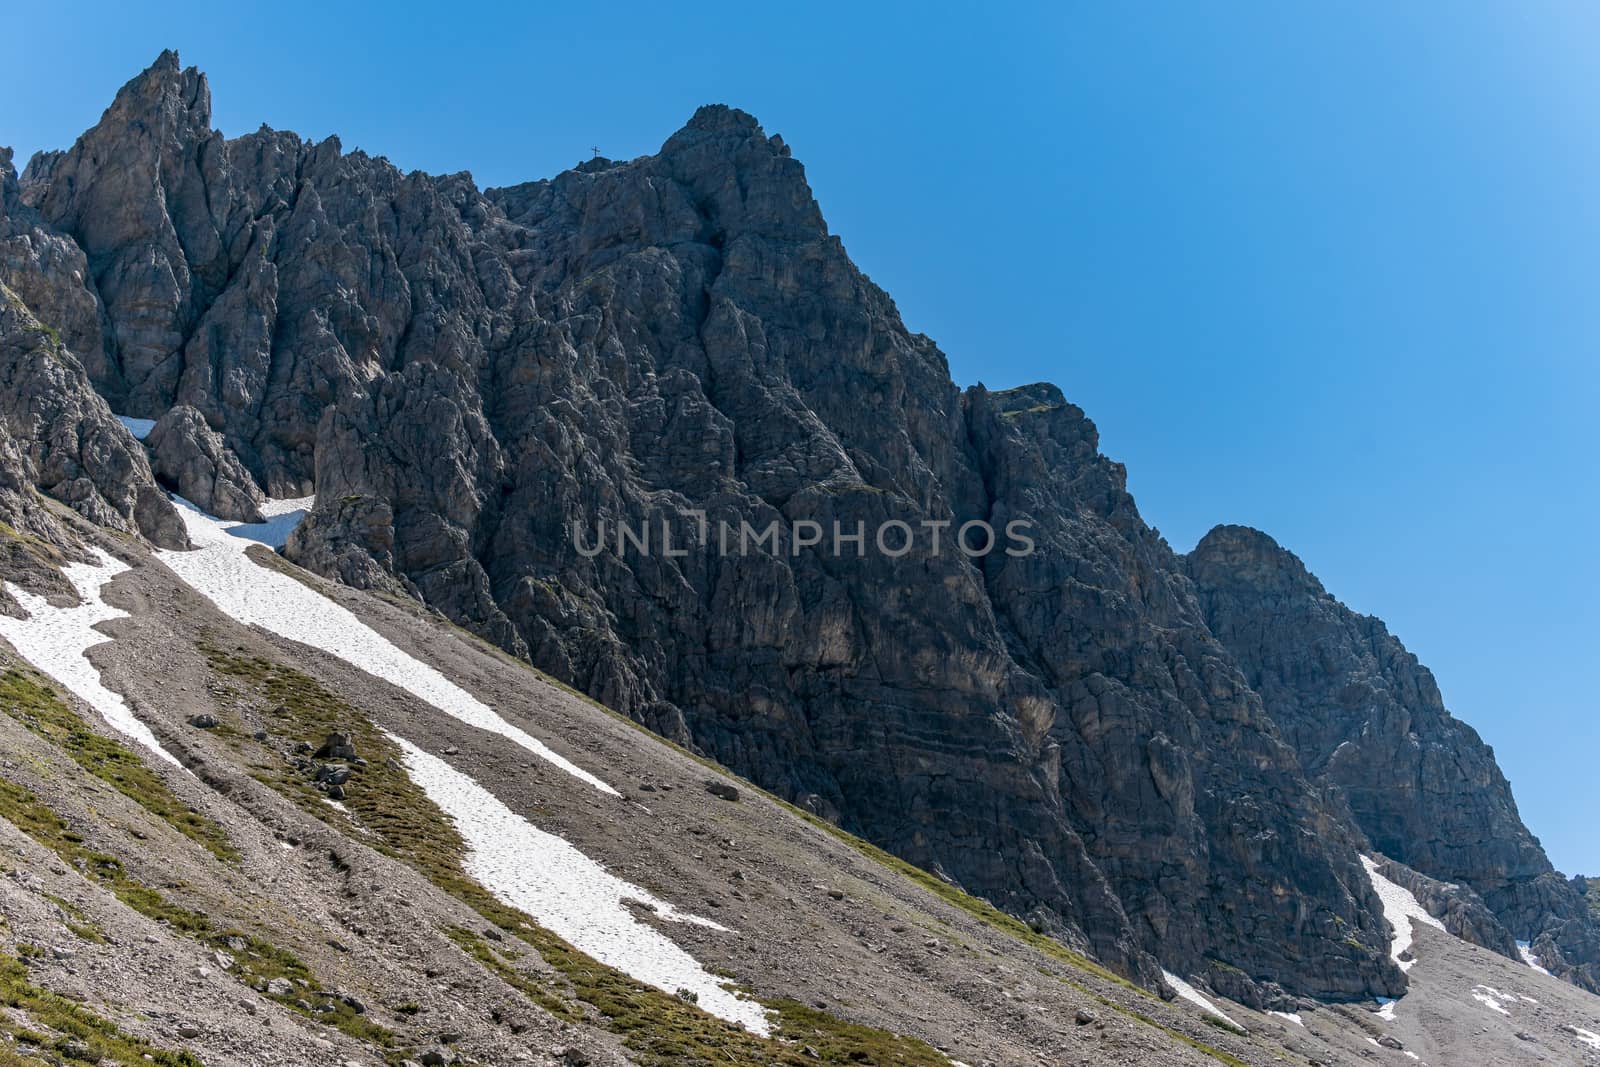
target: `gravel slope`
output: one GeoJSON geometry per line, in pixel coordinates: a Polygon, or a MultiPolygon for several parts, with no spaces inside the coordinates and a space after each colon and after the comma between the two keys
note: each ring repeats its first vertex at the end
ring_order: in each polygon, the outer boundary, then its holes
{"type": "MultiPolygon", "coordinates": [[[[225,863],[82,768],[11,715],[0,716],[4,779],[31,790],[92,846],[118,855],[131,876],[225,925],[258,931],[305,962],[324,987],[362,1002],[364,1019],[392,1031],[407,1049],[483,1063],[626,1063],[635,1055],[593,1010],[563,1019],[486,967],[447,932],[485,929],[485,919],[381,847],[378,834],[327,805],[322,817],[258,780],[266,763],[250,737],[273,723],[270,703],[218,676],[204,649],[287,664],[420,754],[462,772],[507,810],[673,910],[715,923],[668,922],[642,908],[633,917],[712,973],[730,975],[764,1003],[786,998],[856,1023],[918,1037],[963,1063],[1015,1065],[1417,1062],[1439,1064],[1583,1062],[1587,1047],[1562,1024],[1600,1032],[1594,997],[1417,923],[1412,988],[1389,1023],[1362,1006],[1305,1006],[1298,1023],[1200,992],[1249,1035],[1222,1030],[1186,999],[1167,1003],[1025,942],[772,800],[574,694],[412,604],[330,585],[257,546],[244,559],[265,573],[335,602],[398,652],[428,666],[516,730],[540,739],[557,761],[444,713],[410,687],[366,673],[329,651],[236,623],[144,549],[104,541],[129,567],[101,589],[105,604],[128,615],[100,625],[109,640],[86,651],[101,680],[190,772],[146,760],[179,799],[224,829],[239,858],[225,863]],[[1528,992],[1540,1001],[1503,1018],[1469,997],[1474,984],[1528,992]],[[616,787],[616,797],[574,780],[565,760],[616,787]],[[1404,1051],[1371,1044],[1390,1034],[1404,1051]],[[215,729],[190,723],[214,715],[215,729]]],[[[44,946],[29,972],[39,985],[80,997],[130,1030],[168,1048],[189,1047],[208,1064],[380,1063],[375,1047],[240,984],[204,945],[139,913],[2,819],[4,947],[44,946]],[[83,940],[68,923],[101,930],[105,944],[83,940]]],[[[523,952],[515,967],[559,989],[536,953],[523,952]]],[[[88,705],[62,695],[97,732],[116,738],[88,705]]]]}

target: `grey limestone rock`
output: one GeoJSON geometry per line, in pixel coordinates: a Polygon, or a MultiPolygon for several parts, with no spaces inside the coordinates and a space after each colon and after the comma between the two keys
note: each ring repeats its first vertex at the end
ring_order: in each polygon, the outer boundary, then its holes
{"type": "Polygon", "coordinates": [[[71,508],[93,523],[119,530],[136,531],[163,547],[186,547],[188,542],[180,518],[155,483],[143,450],[90,385],[84,369],[53,329],[40,321],[9,287],[0,282],[0,482],[10,523],[52,540],[52,522],[28,497],[35,490],[71,508]]]}
{"type": "Polygon", "coordinates": [[[198,410],[185,404],[171,409],[156,422],[145,441],[155,475],[201,509],[220,518],[249,522],[264,521],[259,508],[265,498],[248,471],[220,436],[209,427],[198,410]]]}
{"type": "MultiPolygon", "coordinates": [[[[1563,950],[1546,965],[1588,988],[1594,988],[1595,936],[1580,896],[1553,869],[1537,840],[1521,822],[1510,787],[1478,733],[1446,711],[1432,674],[1376,619],[1355,613],[1331,596],[1295,556],[1258,530],[1224,525],[1212,530],[1186,559],[1209,628],[1232,653],[1311,777],[1334,788],[1376,850],[1432,880],[1464,886],[1514,938],[1534,942],[1548,933],[1563,950]]],[[[1481,918],[1465,922],[1481,932],[1473,940],[1516,957],[1503,932],[1487,930],[1481,918]]]]}

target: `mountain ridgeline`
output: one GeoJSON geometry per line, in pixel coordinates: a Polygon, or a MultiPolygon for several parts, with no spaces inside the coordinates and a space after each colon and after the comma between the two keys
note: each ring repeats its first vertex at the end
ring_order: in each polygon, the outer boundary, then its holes
{"type": "Polygon", "coordinates": [[[1253,1006],[1400,994],[1407,986],[1360,854],[1380,851],[1471,938],[1512,956],[1525,940],[1548,969],[1592,990],[1600,984],[1600,937],[1583,893],[1551,869],[1485,744],[1445,710],[1430,674],[1375,620],[1347,611],[1286,551],[1255,530],[1220,526],[1184,557],[1145,524],[1089,419],[1053,386],[957,389],[935,342],[906,328],[890,298],[855,267],[825,220],[790,149],[740,110],[709,105],[647,158],[589,161],[550,180],[480,191],[468,175],[403,174],[384,159],[266,128],[231,140],[212,129],[206,78],[164,53],[68,151],[38,154],[20,175],[0,152],[0,514],[19,536],[66,544],[37,490],[101,524],[181,548],[185,534],[162,488],[225,518],[254,519],[264,498],[316,495],[316,506],[283,550],[293,562],[349,585],[412,597],[596,699],[1153,986],[1167,967],[1253,1006]],[[1035,551],[972,557],[918,541],[902,556],[794,544],[796,524],[1005,523],[1027,520],[1035,551]],[[684,555],[580,551],[572,527],[667,528],[684,555]],[[706,521],[779,528],[777,542],[724,554],[704,534],[706,521]],[[159,421],[144,449],[110,413],[159,421]]]}

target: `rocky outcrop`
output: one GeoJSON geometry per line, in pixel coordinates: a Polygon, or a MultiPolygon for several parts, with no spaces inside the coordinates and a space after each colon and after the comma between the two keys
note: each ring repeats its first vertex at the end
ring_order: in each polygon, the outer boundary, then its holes
{"type": "Polygon", "coordinates": [[[259,506],[266,500],[248,471],[218,434],[211,430],[198,410],[184,404],[171,409],[155,423],[145,441],[155,475],[201,509],[217,517],[247,522],[264,522],[259,506]]]}
{"type": "Polygon", "coordinates": [[[1386,857],[1377,857],[1377,870],[1384,877],[1409,891],[1430,914],[1441,920],[1447,932],[1464,940],[1490,949],[1512,959],[1521,959],[1515,937],[1500,922],[1478,895],[1464,885],[1438,881],[1386,857]]]}
{"type": "MultiPolygon", "coordinates": [[[[169,53],[123,89],[100,123],[67,152],[38,156],[4,195],[29,237],[6,262],[36,263],[72,319],[93,384],[128,414],[162,420],[151,440],[162,477],[244,515],[260,498],[317,492],[318,504],[285,548],[296,562],[352,585],[406,593],[619,710],[1155,985],[1161,969],[1217,975],[1239,999],[1275,1005],[1298,993],[1344,999],[1403,990],[1378,903],[1356,856],[1368,839],[1349,815],[1363,801],[1305,753],[1326,738],[1266,689],[1234,643],[1250,625],[1214,623],[1216,590],[1196,555],[1184,561],[1140,519],[1119,465],[1100,455],[1094,424],[1052,386],[959,392],[935,343],[906,329],[891,299],[852,265],[786,145],[737,109],[704,107],[652,157],[592,161],[549,180],[481,192],[467,176],[402,175],[384,160],[266,129],[230,141],[212,130],[206,79],[169,53]],[[1029,552],[964,552],[963,528],[1027,529],[1029,552]]],[[[1512,898],[1549,868],[1521,837],[1491,848],[1461,819],[1443,844],[1383,848],[1413,864],[1419,847],[1474,863],[1487,851],[1512,898]]],[[[1492,794],[1497,774],[1459,731],[1437,743],[1460,748],[1492,794]]],[[[1407,732],[1396,720],[1374,746],[1392,761],[1403,758],[1407,732]]],[[[1496,793],[1473,812],[1524,833],[1496,793]]]]}
{"type": "Polygon", "coordinates": [[[373,210],[383,195],[407,184],[392,168],[361,157],[341,157],[336,140],[309,146],[293,135],[265,131],[231,144],[210,128],[210,93],[203,74],[182,69],[169,51],[121,90],[99,124],[68,151],[33,158],[20,182],[20,200],[51,228],[87,252],[86,288],[101,302],[104,316],[103,348],[82,354],[98,389],[124,414],[155,419],[180,403],[199,410],[267,491],[283,497],[310,493],[315,432],[323,407],[364,378],[384,328],[399,332],[408,310],[373,210]],[[372,233],[377,248],[346,243],[346,230],[372,233]],[[318,193],[340,186],[331,211],[318,193]],[[397,188],[362,188],[363,179],[397,188]]]}
{"type": "Polygon", "coordinates": [[[0,282],[0,516],[9,526],[60,544],[62,538],[47,513],[30,498],[35,490],[69,507],[96,524],[118,530],[137,531],[161,547],[182,547],[188,544],[180,518],[155,483],[143,450],[91,387],[82,368],[52,328],[40,322],[10,288],[0,282]]]}
{"type": "MultiPolygon", "coordinates": [[[[1521,822],[1508,783],[1475,730],[1448,714],[1431,673],[1376,619],[1355,613],[1333,598],[1295,556],[1256,529],[1222,525],[1209,533],[1186,559],[1208,627],[1231,652],[1310,776],[1337,787],[1356,821],[1378,851],[1431,878],[1468,887],[1515,937],[1532,942],[1549,932],[1575,967],[1595,959],[1581,899],[1553,869],[1537,841],[1521,822]]],[[[1480,942],[1505,952],[1504,938],[1480,942]]],[[[1556,970],[1565,956],[1548,952],[1556,970]]]]}
{"type": "Polygon", "coordinates": [[[37,214],[23,205],[10,149],[0,148],[0,279],[41,322],[47,323],[68,349],[92,366],[103,363],[102,329],[99,302],[89,282],[88,258],[72,238],[46,229],[37,214]]]}

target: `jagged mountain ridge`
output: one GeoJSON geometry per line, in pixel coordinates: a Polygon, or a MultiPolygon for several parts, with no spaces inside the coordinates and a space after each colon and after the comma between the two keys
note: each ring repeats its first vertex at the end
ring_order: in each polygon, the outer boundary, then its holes
{"type": "Polygon", "coordinates": [[[1228,647],[1311,775],[1337,788],[1375,849],[1436,879],[1459,884],[1476,894],[1505,930],[1472,938],[1488,945],[1523,939],[1546,965],[1590,990],[1600,989],[1596,933],[1582,892],[1555,871],[1533,834],[1522,824],[1508,783],[1475,730],[1448,714],[1432,674],[1376,618],[1356,614],[1330,595],[1298,558],[1258,531],[1233,525],[1213,529],[1186,558],[1209,629],[1228,647]]]}
{"type": "MultiPolygon", "coordinates": [[[[1388,959],[1381,912],[1357,860],[1366,828],[1250,682],[1244,656],[1213,632],[1192,568],[1141,522],[1118,465],[1099,455],[1093,424],[1053,387],[958,391],[935,344],[906,330],[888,297],[855,269],[826,225],[788,148],[737,110],[705,107],[655,155],[622,164],[597,159],[548,181],[480,193],[466,176],[402,175],[384,161],[269,130],[228,141],[211,129],[206,81],[169,53],[133,82],[72,150],[35,157],[19,182],[6,166],[1,278],[53,326],[118,412],[166,421],[182,441],[161,475],[177,489],[193,456],[207,457],[184,487],[217,513],[315,489],[320,504],[287,548],[294,561],[355,586],[404,591],[616,708],[1155,984],[1161,962],[1248,1001],[1275,1002],[1280,988],[1334,998],[1398,992],[1405,980],[1388,959]],[[921,551],[896,562],[781,550],[726,560],[702,545],[686,559],[581,556],[571,541],[571,521],[667,522],[680,545],[695,541],[698,513],[750,522],[1031,519],[1041,532],[1034,556],[982,562],[921,551]]],[[[1531,940],[1554,912],[1506,917],[1531,940]]]]}

